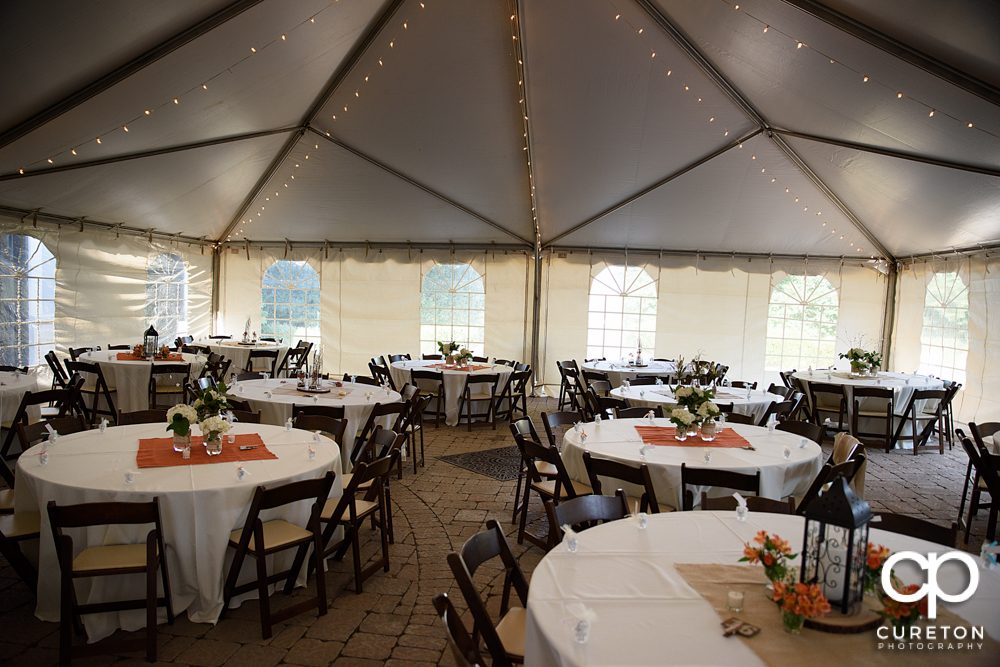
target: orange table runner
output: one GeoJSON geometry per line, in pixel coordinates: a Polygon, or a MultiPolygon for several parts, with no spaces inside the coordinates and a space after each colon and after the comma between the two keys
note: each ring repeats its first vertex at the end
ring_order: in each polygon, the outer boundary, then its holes
{"type": "MultiPolygon", "coordinates": [[[[117,353],[117,360],[122,361],[148,361],[148,358],[144,357],[137,357],[130,353],[117,353]]],[[[174,361],[183,362],[184,360],[181,354],[173,353],[175,354],[169,354],[166,358],[160,357],[155,358],[155,361],[174,361]]]]}
{"type": "Polygon", "coordinates": [[[266,447],[258,434],[240,434],[235,436],[235,442],[230,445],[223,434],[222,454],[209,457],[203,445],[203,436],[191,436],[191,455],[189,459],[183,459],[181,453],[173,451],[173,438],[160,438],[140,439],[136,462],[138,468],[164,467],[274,459],[279,458],[266,447]],[[240,450],[239,446],[257,445],[257,449],[240,450]]]}
{"type": "Polygon", "coordinates": [[[634,426],[644,444],[662,446],[740,448],[749,446],[749,442],[731,428],[727,428],[717,435],[715,440],[710,442],[703,441],[699,436],[690,437],[684,441],[679,441],[674,438],[675,427],[639,426],[634,426]]]}
{"type": "Polygon", "coordinates": [[[431,368],[464,371],[476,371],[491,368],[493,366],[481,365],[462,366],[443,364],[435,364],[428,367],[431,368]]]}

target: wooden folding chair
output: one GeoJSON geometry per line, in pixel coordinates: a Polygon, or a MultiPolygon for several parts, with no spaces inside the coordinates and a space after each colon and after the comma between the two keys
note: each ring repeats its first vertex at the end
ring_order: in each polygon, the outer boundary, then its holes
{"type": "Polygon", "coordinates": [[[841,476],[850,484],[866,460],[866,456],[859,455],[834,466],[830,461],[825,463],[806,492],[796,504],[795,513],[799,515],[804,515],[807,508],[820,494],[823,488],[841,476]]]}
{"type": "Polygon", "coordinates": [[[661,406],[658,405],[652,408],[646,407],[615,408],[614,413],[616,419],[621,419],[646,418],[651,411],[655,418],[663,418],[663,411],[661,406]]]}
{"type": "Polygon", "coordinates": [[[365,447],[379,423],[383,418],[395,416],[389,429],[393,431],[398,431],[406,411],[410,405],[400,402],[392,403],[375,403],[365,423],[355,436],[355,444],[351,454],[350,461],[354,466],[362,457],[365,447]]]}
{"type": "MultiPolygon", "coordinates": [[[[794,514],[794,501],[791,497],[786,500],[775,500],[757,496],[749,496],[745,497],[747,504],[747,509],[752,512],[774,513],[781,514],[794,514]]],[[[708,498],[707,492],[702,492],[701,503],[701,509],[705,511],[715,510],[720,511],[735,510],[738,504],[737,500],[731,496],[716,498],[708,498]]]]}
{"type": "Polygon", "coordinates": [[[823,414],[836,414],[838,419],[836,428],[837,432],[845,430],[847,411],[847,401],[845,387],[841,385],[815,382],[808,384],[813,422],[818,425],[822,426],[826,423],[823,419],[823,414]]]}
{"type": "Polygon", "coordinates": [[[388,384],[394,392],[397,389],[390,373],[386,368],[370,363],[369,368],[373,378],[377,380],[380,386],[386,384],[388,384]]]}
{"type": "Polygon", "coordinates": [[[551,413],[542,412],[541,415],[549,445],[558,451],[564,432],[560,427],[570,427],[579,422],[584,421],[583,417],[580,412],[572,411],[563,411],[559,412],[551,413]]]}
{"type": "Polygon", "coordinates": [[[789,401],[773,402],[770,404],[757,422],[757,426],[766,426],[772,415],[774,415],[775,419],[780,422],[789,419],[793,411],[795,405],[795,401],[787,400],[789,401]]]}
{"type": "MultiPolygon", "coordinates": [[[[526,510],[526,505],[520,503],[522,482],[527,484],[528,474],[527,466],[523,458],[522,452],[513,504],[513,510],[511,524],[516,524],[519,511],[526,510]]],[[[514,436],[520,435],[536,442],[541,442],[532,420],[528,417],[523,417],[510,424],[509,428],[514,436]]],[[[555,479],[558,475],[557,469],[550,464],[535,461],[536,468],[541,476],[546,479],[555,479]]]]}
{"type": "Polygon", "coordinates": [[[880,438],[884,443],[886,452],[890,451],[893,445],[893,433],[894,393],[893,389],[884,387],[875,387],[859,386],[853,388],[853,408],[851,416],[851,434],[859,440],[864,439],[880,438]],[[884,432],[861,432],[860,427],[861,419],[876,420],[884,420],[884,432]]]}
{"type": "Polygon", "coordinates": [[[328,471],[323,478],[294,482],[270,489],[257,487],[243,528],[230,532],[229,546],[236,550],[224,588],[224,603],[220,618],[224,616],[232,597],[256,589],[258,590],[262,635],[265,640],[271,637],[273,624],[315,608],[320,616],[325,615],[327,610],[325,579],[322,565],[323,539],[320,524],[321,509],[327,501],[334,479],[334,473],[328,471]],[[314,549],[317,596],[272,614],[268,593],[269,584],[285,580],[284,593],[290,596],[310,546],[314,549]],[[264,522],[260,518],[260,512],[296,502],[313,500],[310,517],[306,528],[278,519],[264,522]],[[292,565],[287,571],[268,574],[266,556],[293,548],[297,551],[292,565]],[[241,585],[237,583],[246,555],[255,559],[257,576],[255,581],[241,585]]]}
{"type": "Polygon", "coordinates": [[[262,367],[264,372],[268,372],[271,377],[275,377],[275,370],[277,365],[279,350],[256,349],[252,349],[249,353],[246,364],[243,370],[246,372],[259,371],[262,367]],[[254,363],[258,361],[263,361],[262,365],[254,363]]]}
{"type": "Polygon", "coordinates": [[[479,426],[491,425],[493,430],[496,430],[497,410],[497,391],[501,376],[497,374],[476,374],[468,373],[465,378],[465,385],[458,404],[459,424],[462,418],[462,410],[465,406],[468,433],[472,431],[473,417],[486,418],[479,426]],[[472,413],[472,402],[488,402],[488,406],[485,412],[472,413]],[[477,386],[476,393],[472,391],[473,384],[477,386]],[[488,387],[488,392],[484,392],[482,385],[488,387]]]}
{"type": "Polygon", "coordinates": [[[107,384],[99,363],[91,362],[73,361],[69,360],[64,363],[68,373],[77,373],[86,378],[88,373],[93,378],[93,382],[84,384],[80,391],[82,399],[91,396],[90,419],[92,426],[98,423],[98,415],[109,415],[117,426],[117,411],[111,395],[118,390],[110,390],[107,384]],[[105,400],[106,407],[100,407],[100,398],[105,400]]]}
{"type": "Polygon", "coordinates": [[[15,460],[26,448],[22,443],[21,451],[16,454],[9,454],[17,433],[16,424],[30,425],[42,419],[28,418],[28,411],[29,407],[53,404],[58,406],[57,417],[66,417],[73,413],[75,409],[79,408],[85,411],[79,404],[80,390],[84,382],[80,375],[74,374],[65,389],[45,390],[38,392],[27,391],[23,394],[18,408],[12,421],[1,426],[8,431],[0,452],[0,456],[4,461],[15,460]]]}
{"type": "Polygon", "coordinates": [[[157,607],[166,607],[168,623],[172,625],[174,617],[158,499],[154,497],[151,502],[105,502],[58,506],[55,501],[49,501],[47,511],[61,574],[59,663],[68,667],[74,657],[145,650],[148,662],[155,662],[157,657],[157,607]],[[72,631],[80,615],[120,611],[132,609],[146,609],[146,630],[144,639],[139,639],[73,646],[72,631]],[[140,573],[146,575],[146,594],[144,599],[78,604],[74,583],[78,578],[104,576],[115,577],[140,573]],[[73,538],[63,531],[105,525],[139,525],[153,524],[153,529],[148,532],[144,543],[92,546],[75,553],[73,538]],[[163,592],[162,598],[157,591],[157,569],[163,592]]]}
{"type": "Polygon", "coordinates": [[[441,415],[445,408],[446,400],[446,393],[445,389],[444,376],[442,372],[435,371],[419,370],[415,369],[411,371],[411,381],[413,385],[418,387],[423,395],[432,397],[436,403],[435,422],[435,428],[440,427],[441,415]]]}
{"type": "Polygon", "coordinates": [[[477,640],[481,633],[492,659],[494,667],[510,667],[514,663],[524,663],[526,608],[528,597],[528,584],[496,520],[491,519],[486,522],[487,529],[469,538],[458,552],[450,553],[447,558],[450,567],[474,619],[473,639],[477,640]],[[495,625],[473,579],[476,571],[484,564],[498,557],[504,570],[503,584],[499,611],[500,619],[495,625]],[[522,606],[510,607],[512,587],[522,606]]]}
{"type": "MultiPolygon", "coordinates": [[[[604,495],[604,485],[600,478],[622,481],[642,489],[641,495],[638,499],[639,511],[651,513],[661,513],[661,507],[656,496],[648,466],[644,464],[636,467],[617,461],[594,457],[590,452],[585,451],[582,456],[593,494],[598,495],[604,495]]],[[[635,507],[637,500],[626,495],[626,500],[630,510],[635,507]]],[[[663,505],[662,512],[674,511],[673,506],[663,505]]],[[[621,488],[613,484],[609,488],[621,488]]]]}
{"type": "Polygon", "coordinates": [[[921,451],[937,449],[938,453],[944,455],[944,404],[948,391],[942,390],[914,390],[902,413],[894,415],[899,421],[892,440],[893,447],[901,440],[913,440],[913,454],[917,455],[921,451]],[[918,410],[917,404],[924,401],[935,401],[931,412],[925,407],[923,411],[918,410]],[[930,437],[934,432],[936,427],[940,435],[937,445],[929,444],[930,437]],[[912,431],[912,435],[902,435],[909,418],[912,431]]]}
{"type": "Polygon", "coordinates": [[[148,424],[151,423],[166,423],[167,419],[167,409],[150,409],[148,410],[143,410],[126,413],[119,411],[118,416],[118,425],[148,424]]]}
{"type": "Polygon", "coordinates": [[[958,524],[953,522],[947,527],[914,517],[886,512],[878,512],[873,515],[879,519],[873,519],[871,527],[899,534],[906,535],[938,544],[942,544],[953,549],[957,547],[958,524]]]}
{"type": "MultiPolygon", "coordinates": [[[[292,404],[292,417],[294,421],[300,414],[309,415],[317,415],[339,420],[345,419],[345,408],[343,405],[337,406],[313,405],[305,404],[306,405],[292,404]]],[[[342,444],[342,441],[338,440],[338,444],[342,444]]]]}
{"type": "Polygon", "coordinates": [[[724,488],[759,495],[760,481],[760,472],[759,468],[754,474],[708,468],[692,468],[681,462],[681,478],[683,494],[683,508],[686,512],[694,509],[695,492],[689,489],[688,486],[703,486],[724,488]]]}
{"type": "Polygon", "coordinates": [[[435,596],[432,601],[435,608],[444,626],[453,660],[457,667],[485,667],[485,662],[480,652],[477,644],[468,633],[457,612],[451,602],[447,594],[442,593],[435,596]]]}
{"type": "Polygon", "coordinates": [[[575,530],[584,530],[600,523],[622,519],[629,514],[629,505],[623,490],[618,489],[613,496],[594,495],[580,496],[556,505],[550,500],[543,501],[549,525],[549,550],[557,546],[563,539],[562,526],[568,525],[575,530]]]}
{"type": "Polygon", "coordinates": [[[149,406],[154,409],[160,407],[159,397],[166,396],[168,401],[174,401],[166,407],[170,407],[184,401],[185,386],[190,380],[191,363],[156,364],[152,363],[151,368],[149,391],[149,406]],[[165,382],[160,380],[166,378],[165,382]]]}
{"type": "Polygon", "coordinates": [[[817,444],[821,445],[825,431],[824,427],[805,421],[788,421],[780,422],[775,429],[795,434],[813,441],[817,444]]]}

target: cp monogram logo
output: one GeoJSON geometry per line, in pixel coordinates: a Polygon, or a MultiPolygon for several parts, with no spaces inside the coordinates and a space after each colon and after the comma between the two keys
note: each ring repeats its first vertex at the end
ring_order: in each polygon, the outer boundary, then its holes
{"type": "Polygon", "coordinates": [[[890,597],[898,602],[911,603],[928,595],[928,617],[936,620],[936,606],[938,597],[947,602],[961,602],[970,598],[977,588],[979,581],[978,564],[970,554],[957,551],[951,551],[939,557],[933,552],[926,558],[917,552],[903,551],[889,557],[882,568],[881,581],[883,588],[890,597]],[[922,585],[917,592],[905,595],[894,589],[891,582],[891,570],[896,563],[905,560],[912,560],[928,573],[928,582],[922,585]],[[942,563],[954,559],[962,560],[970,572],[970,583],[966,590],[954,595],[943,592],[937,582],[937,571],[942,563]]]}

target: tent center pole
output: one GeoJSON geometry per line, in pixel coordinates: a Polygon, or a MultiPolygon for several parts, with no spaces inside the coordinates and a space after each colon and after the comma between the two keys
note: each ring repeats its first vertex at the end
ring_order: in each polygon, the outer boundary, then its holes
{"type": "Polygon", "coordinates": [[[534,371],[534,377],[532,395],[536,395],[535,388],[540,383],[541,371],[539,364],[540,357],[539,350],[540,324],[541,275],[542,271],[541,258],[541,239],[536,236],[534,252],[534,278],[532,308],[531,366],[534,371]]]}
{"type": "Polygon", "coordinates": [[[886,277],[886,291],[883,317],[882,336],[883,370],[888,370],[892,348],[892,338],[894,323],[898,277],[898,273],[895,262],[890,262],[888,275],[886,277]]]}

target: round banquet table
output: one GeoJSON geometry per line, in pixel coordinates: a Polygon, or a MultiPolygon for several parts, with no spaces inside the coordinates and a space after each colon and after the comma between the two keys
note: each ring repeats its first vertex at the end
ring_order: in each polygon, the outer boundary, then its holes
{"type": "MultiPolygon", "coordinates": [[[[852,377],[850,372],[831,370],[817,370],[812,372],[802,371],[794,373],[793,377],[802,382],[807,389],[807,399],[812,408],[812,397],[807,386],[813,382],[845,386],[848,403],[848,416],[853,415],[854,407],[853,390],[854,386],[892,388],[894,393],[893,406],[895,414],[902,414],[915,390],[935,390],[944,388],[943,381],[933,377],[901,373],[879,372],[877,377],[852,377]]],[[[878,420],[860,419],[859,429],[864,432],[884,429],[884,419],[878,420]]],[[[912,435],[912,420],[908,419],[903,431],[903,435],[912,435]]],[[[924,410],[929,401],[920,401],[915,406],[918,414],[924,410]]],[[[873,399],[869,399],[861,405],[863,409],[873,399]]],[[[894,420],[893,429],[898,428],[898,418],[894,420]]],[[[885,404],[874,398],[876,406],[885,404]]]]}
{"type": "MultiPolygon", "coordinates": [[[[722,637],[719,614],[674,568],[679,563],[734,564],[743,556],[743,545],[762,529],[789,541],[793,553],[802,551],[803,517],[750,512],[745,522],[737,522],[734,512],[707,512],[695,511],[650,515],[644,531],[631,518],[604,524],[579,533],[577,553],[569,553],[557,548],[549,552],[532,572],[527,609],[525,664],[533,667],[599,665],[726,665],[757,666],[765,664],[739,639],[722,637]],[[587,643],[579,644],[574,640],[574,617],[567,605],[582,602],[596,614],[587,643]]],[[[969,623],[984,626],[988,635],[1000,639],[1000,572],[980,569],[980,587],[967,602],[945,606],[969,623]]],[[[878,530],[873,523],[869,540],[895,551],[942,552],[948,548],[914,538],[878,530]]],[[[939,581],[944,591],[962,591],[968,576],[964,567],[951,560],[939,569],[939,581]]],[[[923,581],[918,572],[907,571],[901,575],[907,582],[923,581]]],[[[808,645],[803,645],[802,665],[808,661],[808,645]]],[[[897,565],[897,574],[911,563],[897,565]]],[[[751,641],[769,641],[763,634],[751,641]]],[[[849,659],[843,664],[862,664],[849,659]]],[[[877,640],[872,633],[873,650],[877,640]]]]}
{"type": "MultiPolygon", "coordinates": [[[[718,405],[732,403],[734,412],[752,417],[758,422],[772,403],[784,401],[783,397],[763,391],[753,390],[748,395],[747,391],[733,388],[720,387],[715,389],[714,403],[718,405]]],[[[610,391],[613,396],[627,399],[630,405],[637,407],[651,407],[662,406],[665,412],[677,405],[670,387],[666,385],[633,386],[628,389],[620,386],[610,391]]]]}
{"type": "Polygon", "coordinates": [[[275,368],[280,365],[288,349],[287,345],[266,341],[259,341],[253,344],[244,344],[237,340],[224,340],[201,339],[194,344],[207,347],[214,353],[219,354],[233,361],[229,371],[239,374],[246,366],[251,350],[278,350],[275,368]]]}
{"type": "MultiPolygon", "coordinates": [[[[97,429],[60,437],[49,450],[48,465],[41,467],[38,444],[19,457],[15,501],[16,512],[40,511],[42,516],[38,558],[39,570],[36,616],[44,621],[59,622],[60,576],[52,536],[45,508],[50,499],[61,505],[90,502],[124,501],[147,502],[158,496],[166,549],[174,613],[186,611],[192,622],[216,622],[223,606],[223,586],[233,554],[227,547],[230,531],[243,526],[256,485],[271,487],[299,480],[318,478],[328,471],[340,471],[340,449],[333,440],[321,436],[318,445],[310,432],[274,426],[236,423],[231,434],[257,433],[277,459],[242,462],[248,476],[238,482],[235,462],[139,469],[131,486],[125,484],[124,472],[137,469],[136,458],[140,439],[170,436],[163,423],[110,427],[103,435],[97,429]],[[315,449],[316,457],[310,461],[307,447],[315,449]]],[[[80,603],[144,596],[145,580],[142,574],[81,580],[76,586],[80,603]]],[[[76,553],[89,546],[143,542],[149,526],[101,526],[72,532],[76,553]]],[[[83,616],[90,642],[109,635],[117,629],[136,630],[145,627],[144,610],[83,616]]],[[[263,521],[280,518],[304,527],[309,518],[310,504],[301,502],[261,513],[263,521]]],[[[288,567],[294,554],[290,551],[278,560],[278,567],[288,567]]],[[[338,478],[331,489],[331,497],[342,496],[342,484],[338,478]]],[[[251,575],[254,563],[245,564],[244,576],[251,575]]],[[[165,609],[160,609],[161,622],[165,621],[165,609]]],[[[298,582],[304,585],[305,567],[298,582]]],[[[276,572],[269,558],[269,572],[276,572]]]]}
{"type": "MultiPolygon", "coordinates": [[[[30,372],[26,374],[16,374],[12,372],[0,372],[0,422],[7,423],[12,422],[20,405],[23,395],[28,391],[38,391],[36,372],[30,372]]],[[[27,409],[29,418],[36,419],[40,418],[40,406],[32,406],[27,409]]]]}
{"type": "MultiPolygon", "coordinates": [[[[344,382],[338,388],[333,381],[322,381],[323,387],[332,389],[329,393],[313,393],[298,391],[294,380],[280,380],[271,378],[267,380],[251,380],[237,383],[228,394],[234,398],[248,401],[254,411],[260,411],[263,424],[283,425],[292,415],[292,405],[314,405],[312,396],[318,398],[315,404],[325,406],[344,406],[347,423],[344,440],[341,444],[341,460],[347,473],[357,431],[363,427],[376,403],[393,403],[401,401],[401,394],[392,390],[388,394],[378,387],[344,382]],[[372,395],[370,401],[364,394],[370,391],[372,395]],[[271,391],[271,399],[266,398],[266,391],[271,391]]],[[[389,418],[382,418],[381,424],[386,428],[391,426],[389,418]]]]}
{"type": "MultiPolygon", "coordinates": [[[[100,364],[105,380],[110,390],[116,390],[116,408],[123,412],[130,412],[149,409],[149,384],[151,375],[151,363],[145,360],[138,361],[118,360],[117,355],[128,351],[94,351],[80,355],[80,361],[100,364]]],[[[191,365],[189,378],[193,383],[200,373],[205,361],[203,356],[184,353],[181,361],[156,360],[152,364],[157,365],[187,363],[191,365]]],[[[158,381],[159,386],[183,381],[181,377],[162,376],[158,381]]]]}
{"type": "MultiPolygon", "coordinates": [[[[477,369],[471,371],[454,368],[443,368],[444,362],[439,360],[408,360],[393,362],[389,368],[396,387],[401,387],[406,383],[413,384],[410,371],[417,370],[442,371],[444,376],[445,394],[445,413],[447,426],[455,426],[459,423],[458,405],[465,386],[467,375],[498,374],[502,376],[496,388],[496,393],[498,397],[505,387],[514,369],[509,366],[472,363],[471,368],[477,369]]],[[[473,405],[473,414],[484,411],[486,406],[477,401],[473,405]]],[[[473,383],[471,387],[473,393],[487,390],[473,383]]]]}
{"type": "Polygon", "coordinates": [[[676,362],[648,361],[645,367],[628,366],[628,360],[618,360],[616,361],[607,361],[585,362],[581,365],[581,370],[606,373],[613,387],[619,387],[625,378],[631,380],[640,375],[652,375],[665,378],[670,377],[675,379],[677,374],[676,362]]]}
{"type": "MultiPolygon", "coordinates": [[[[590,485],[582,454],[588,450],[593,456],[617,461],[636,467],[645,462],[649,468],[658,502],[678,509],[682,507],[681,463],[698,468],[710,468],[751,474],[760,469],[760,496],[777,500],[787,496],[804,494],[822,467],[822,449],[815,443],[788,432],[776,431],[772,434],[766,428],[739,424],[726,424],[726,432],[731,429],[748,441],[755,451],[738,448],[710,447],[711,461],[706,463],[703,456],[706,444],[697,436],[675,446],[647,446],[644,451],[644,458],[640,458],[641,439],[635,427],[650,425],[647,419],[617,419],[581,425],[587,437],[585,446],[579,434],[571,427],[564,436],[561,454],[570,478],[590,485]],[[789,461],[784,459],[783,450],[786,445],[790,451],[789,461]]],[[[710,497],[731,495],[731,490],[692,487],[696,505],[700,504],[701,491],[707,491],[710,497]]],[[[630,497],[639,497],[643,490],[615,479],[613,488],[622,487],[630,497]]],[[[655,426],[672,426],[668,419],[654,419],[655,426]]]]}

